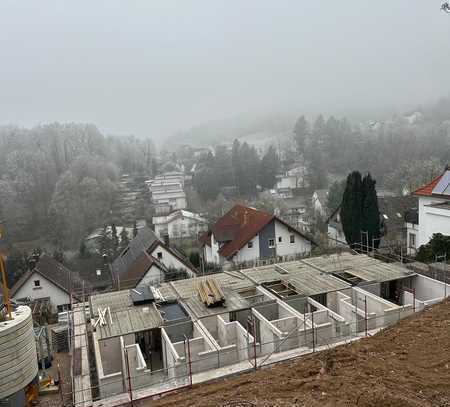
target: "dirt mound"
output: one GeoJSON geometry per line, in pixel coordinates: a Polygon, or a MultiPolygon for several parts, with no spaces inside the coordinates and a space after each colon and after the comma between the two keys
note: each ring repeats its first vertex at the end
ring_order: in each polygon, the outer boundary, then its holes
{"type": "Polygon", "coordinates": [[[256,406],[304,406],[339,407],[350,406],[371,407],[375,406],[392,407],[412,406],[417,407],[439,407],[450,406],[450,301],[446,301],[404,320],[372,337],[347,345],[291,361],[274,365],[269,368],[208,384],[194,386],[192,389],[184,389],[158,400],[149,400],[139,405],[156,407],[195,406],[247,407],[256,406]]]}

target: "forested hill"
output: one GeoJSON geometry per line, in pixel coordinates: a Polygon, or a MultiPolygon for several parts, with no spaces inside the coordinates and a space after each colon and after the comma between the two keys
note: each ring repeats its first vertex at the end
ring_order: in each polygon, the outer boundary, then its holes
{"type": "Polygon", "coordinates": [[[227,119],[208,122],[191,128],[185,131],[181,131],[168,139],[165,146],[169,149],[175,145],[189,144],[199,146],[206,146],[215,145],[223,143],[232,143],[234,139],[243,139],[249,137],[261,139],[268,139],[292,132],[292,124],[295,120],[295,115],[291,114],[268,114],[266,115],[242,115],[227,119]]]}
{"type": "Polygon", "coordinates": [[[63,124],[55,123],[27,129],[14,127],[0,127],[0,219],[5,219],[9,236],[14,240],[33,240],[42,237],[58,245],[73,247],[77,245],[83,235],[91,229],[93,225],[97,226],[108,220],[120,177],[122,173],[150,175],[156,170],[155,150],[151,141],[128,137],[103,136],[95,126],[88,124],[63,124]]]}

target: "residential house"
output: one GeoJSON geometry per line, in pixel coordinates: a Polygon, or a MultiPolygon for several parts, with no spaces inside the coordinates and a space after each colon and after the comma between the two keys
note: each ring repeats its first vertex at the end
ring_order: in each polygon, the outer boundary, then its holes
{"type": "Polygon", "coordinates": [[[412,193],[418,198],[418,216],[416,230],[410,227],[408,231],[410,241],[408,246],[412,249],[417,249],[421,246],[429,242],[433,234],[438,233],[445,235],[450,235],[450,170],[448,166],[444,172],[429,183],[421,187],[412,193]]]}
{"type": "MultiPolygon", "coordinates": [[[[384,195],[381,197],[377,195],[378,204],[380,215],[380,227],[382,238],[380,246],[407,246],[405,219],[406,213],[417,205],[417,198],[410,196],[394,196],[384,195]]],[[[339,207],[331,214],[327,220],[327,225],[328,241],[330,246],[336,246],[347,245],[342,226],[339,207]]]]}
{"type": "Polygon", "coordinates": [[[310,255],[313,240],[306,235],[276,216],[256,209],[240,205],[236,205],[222,217],[201,236],[200,241],[203,248],[203,257],[205,262],[217,264],[250,262],[256,260],[280,258],[285,259],[298,256],[310,255]]]}
{"type": "Polygon", "coordinates": [[[292,198],[295,194],[296,189],[305,187],[306,170],[304,166],[300,166],[291,169],[284,174],[277,176],[277,183],[275,189],[277,195],[282,198],[292,198]]]}
{"type": "Polygon", "coordinates": [[[208,224],[207,220],[200,215],[199,214],[184,210],[178,210],[168,215],[158,216],[153,217],[152,221],[155,229],[155,233],[161,238],[167,236],[171,239],[176,238],[197,238],[200,232],[207,230],[208,224]]]}
{"type": "Polygon", "coordinates": [[[119,254],[112,264],[112,270],[117,283],[122,287],[122,283],[129,285],[132,278],[141,281],[157,280],[160,282],[165,280],[165,272],[168,270],[182,270],[190,277],[195,277],[196,273],[195,267],[177,250],[164,242],[149,228],[145,227],[139,231],[136,237],[130,241],[129,245],[119,254]]]}
{"type": "Polygon", "coordinates": [[[159,214],[167,214],[175,210],[185,209],[187,205],[186,195],[184,191],[184,173],[173,171],[175,172],[170,172],[159,175],[153,179],[146,181],[148,187],[151,194],[152,203],[154,204],[156,213],[159,214]]]}
{"type": "MultiPolygon", "coordinates": [[[[83,287],[83,283],[78,274],[70,270],[50,256],[44,254],[39,257],[35,256],[30,262],[29,269],[13,286],[10,291],[10,297],[14,300],[22,300],[26,299],[31,301],[49,299],[52,312],[61,312],[70,309],[70,292],[75,298],[79,298],[82,293],[83,287]]],[[[85,288],[87,293],[88,288],[86,284],[85,288]]]]}
{"type": "Polygon", "coordinates": [[[309,233],[311,232],[311,220],[307,210],[307,198],[303,196],[296,196],[292,198],[283,199],[283,204],[287,207],[280,216],[287,223],[302,232],[309,233]]]}

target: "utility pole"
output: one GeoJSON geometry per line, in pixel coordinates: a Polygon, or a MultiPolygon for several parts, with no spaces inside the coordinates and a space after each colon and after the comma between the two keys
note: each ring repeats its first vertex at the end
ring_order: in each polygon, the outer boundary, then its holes
{"type": "MultiPolygon", "coordinates": [[[[11,305],[9,295],[9,290],[8,290],[6,274],[4,263],[4,257],[0,247],[0,270],[2,277],[2,279],[3,301],[6,307],[8,315],[8,319],[12,320],[11,309],[11,305]]],[[[3,240],[5,235],[3,226],[4,222],[0,220],[0,242],[3,240]]]]}

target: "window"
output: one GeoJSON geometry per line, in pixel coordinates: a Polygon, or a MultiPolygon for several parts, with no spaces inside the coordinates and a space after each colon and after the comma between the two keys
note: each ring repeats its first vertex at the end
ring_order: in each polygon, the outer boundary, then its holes
{"type": "Polygon", "coordinates": [[[40,280],[34,280],[34,287],[36,288],[40,288],[40,280]]]}
{"type": "Polygon", "coordinates": [[[281,243],[282,242],[282,238],[280,235],[278,238],[278,242],[281,243]]]}
{"type": "Polygon", "coordinates": [[[253,242],[251,241],[249,242],[248,243],[248,248],[253,248],[253,242]]]}
{"type": "Polygon", "coordinates": [[[157,254],[157,258],[160,260],[161,258],[162,260],[163,254],[162,252],[158,252],[157,254]]]}
{"type": "Polygon", "coordinates": [[[270,248],[274,248],[275,246],[275,240],[273,239],[269,239],[268,242],[268,247],[270,248]]]}
{"type": "Polygon", "coordinates": [[[295,235],[291,234],[293,235],[290,235],[290,242],[291,244],[295,243],[295,235]]]}
{"type": "Polygon", "coordinates": [[[416,248],[416,235],[412,233],[410,233],[409,236],[409,247],[414,248],[416,248]]]}

